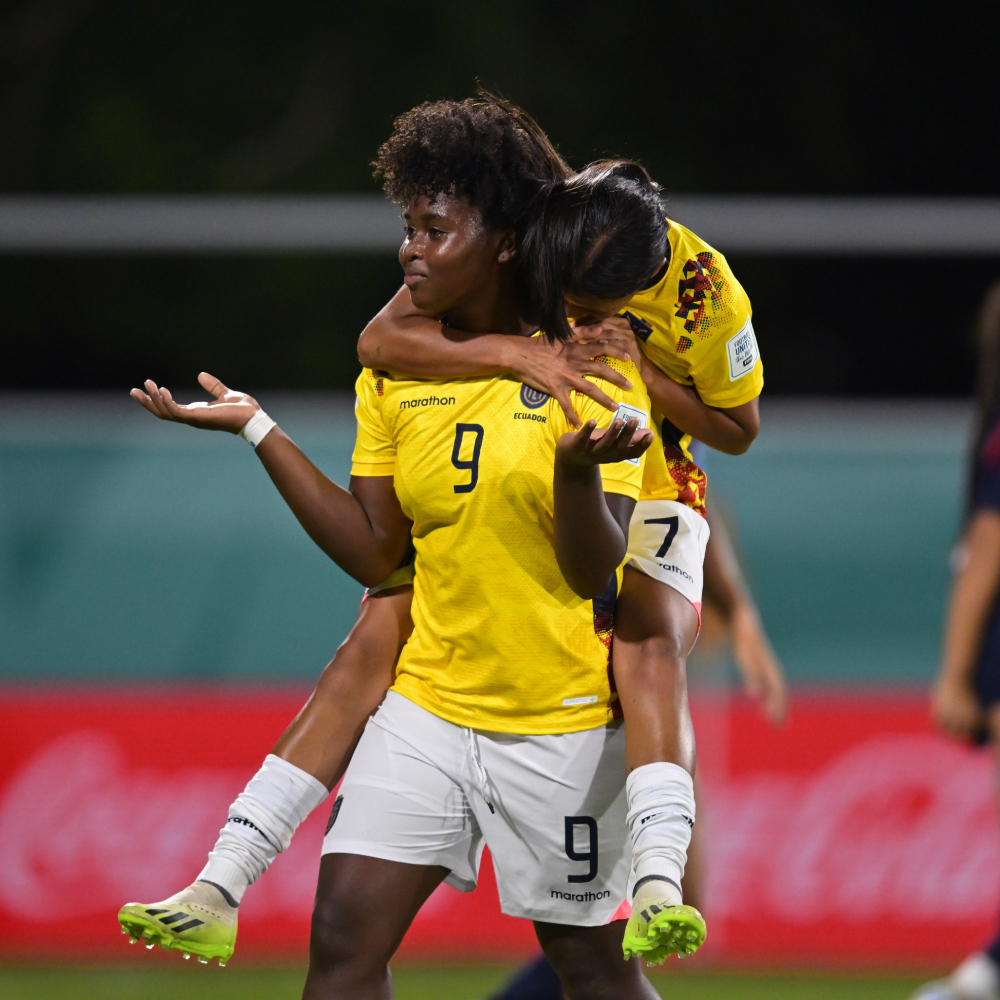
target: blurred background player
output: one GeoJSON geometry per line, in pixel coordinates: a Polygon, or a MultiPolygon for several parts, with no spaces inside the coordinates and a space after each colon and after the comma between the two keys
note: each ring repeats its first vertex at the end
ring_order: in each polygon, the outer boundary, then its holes
{"type": "MultiPolygon", "coordinates": [[[[783,670],[768,637],[751,591],[743,573],[739,556],[739,538],[722,502],[715,498],[707,511],[711,534],[705,557],[705,602],[702,628],[692,662],[696,676],[710,667],[721,647],[727,644],[747,696],[758,704],[761,711],[770,722],[777,725],[785,720],[788,709],[788,692],[783,670]]],[[[691,453],[696,462],[707,472],[710,462],[708,450],[700,441],[692,441],[691,453]]]]}
{"type": "MultiPolygon", "coordinates": [[[[981,308],[977,331],[978,363],[975,425],[971,451],[965,524],[961,540],[953,554],[954,579],[947,617],[940,670],[931,698],[934,719],[944,732],[964,740],[992,741],[995,752],[1000,752],[1000,498],[1000,282],[990,289],[981,308]]],[[[916,993],[913,1000],[1000,1000],[1000,931],[983,951],[970,955],[948,979],[928,984],[916,993]]]]}

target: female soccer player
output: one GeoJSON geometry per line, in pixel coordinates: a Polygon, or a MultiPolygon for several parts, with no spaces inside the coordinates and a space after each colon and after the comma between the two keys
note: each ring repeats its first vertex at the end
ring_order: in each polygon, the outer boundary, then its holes
{"type": "MultiPolygon", "coordinates": [[[[970,492],[962,541],[956,552],[958,562],[947,619],[940,672],[932,695],[932,712],[941,730],[954,736],[972,740],[992,739],[995,749],[1000,748],[1000,524],[1000,283],[988,292],[979,318],[977,419],[969,480],[970,492]]],[[[1000,932],[984,950],[968,957],[947,980],[931,983],[919,990],[913,1000],[1000,1000],[1000,932]]]]}
{"type": "MultiPolygon", "coordinates": [[[[365,720],[381,699],[391,671],[390,663],[408,631],[407,589],[391,586],[365,604],[357,627],[325,673],[315,695],[275,749],[258,778],[237,802],[203,879],[228,862],[229,892],[233,903],[287,843],[297,824],[334,784],[365,720]],[[255,782],[261,791],[272,784],[267,808],[252,801],[255,782]],[[263,835],[243,814],[252,813],[271,835],[263,835]]],[[[648,519],[660,529],[649,554],[673,548],[670,560],[662,565],[666,586],[652,587],[659,613],[640,617],[632,630],[623,616],[616,639],[616,674],[624,703],[633,704],[629,740],[639,744],[629,766],[670,761],[693,767],[693,748],[684,699],[683,660],[697,630],[696,601],[700,599],[701,549],[706,532],[696,519],[690,526],[687,510],[659,509],[666,517],[648,519]],[[644,727],[652,735],[643,746],[644,727]]],[[[759,389],[759,370],[745,296],[718,255],[680,227],[672,226],[665,239],[671,250],[665,273],[644,293],[651,301],[649,320],[630,312],[627,319],[648,338],[655,325],[654,348],[662,339],[661,353],[674,343],[679,356],[691,349],[684,334],[670,328],[666,290],[674,278],[708,268],[709,276],[684,277],[679,286],[677,309],[687,331],[701,340],[715,335],[709,350],[691,350],[686,361],[696,384],[712,402],[734,401],[719,375],[719,355],[736,354],[733,341],[741,342],[745,366],[730,381],[750,373],[740,391],[754,399],[759,389]]],[[[572,414],[567,385],[590,387],[590,395],[610,401],[581,375],[594,369],[586,349],[560,347],[545,358],[541,344],[497,336],[466,337],[410,307],[410,315],[399,315],[399,295],[365,334],[397,324],[397,333],[416,353],[415,373],[420,375],[421,350],[426,349],[428,364],[463,374],[511,371],[554,394],[572,414]]],[[[756,405],[699,409],[698,396],[672,383],[662,387],[663,411],[698,428],[725,450],[743,450],[755,432],[756,405]],[[743,441],[737,437],[741,419],[746,425],[743,441]]],[[[670,444],[658,496],[702,504],[704,479],[684,452],[670,444]]],[[[605,307],[623,304],[601,296],[601,284],[589,287],[578,260],[568,270],[569,283],[577,283],[577,295],[589,295],[587,306],[605,307]]],[[[646,178],[645,206],[667,230],[658,198],[646,178]]],[[[228,924],[228,952],[235,934],[235,911],[219,898],[217,911],[228,924]]],[[[598,232],[620,241],[621,219],[606,218],[598,232]]],[[[649,584],[631,571],[627,579],[640,602],[649,584]]],[[[561,193],[579,201],[580,183],[561,193]]],[[[222,396],[214,380],[203,375],[202,383],[222,396]]],[[[405,572],[386,584],[407,583],[405,572]]],[[[174,946],[184,949],[183,935],[172,938],[174,946]]],[[[607,378],[615,380],[615,373],[601,366],[607,378]]],[[[203,934],[204,925],[186,936],[203,934]]],[[[322,545],[322,530],[313,534],[322,545]]]]}
{"type": "MultiPolygon", "coordinates": [[[[653,403],[658,440],[648,456],[643,491],[630,525],[629,551],[614,642],[614,676],[625,719],[630,792],[662,781],[672,766],[693,771],[694,747],[686,701],[686,658],[696,638],[700,620],[704,555],[709,533],[704,502],[706,479],[688,451],[693,436],[716,449],[736,454],[746,451],[759,430],[758,400],[763,376],[747,296],[720,254],[682,226],[666,222],[657,187],[636,164],[598,164],[555,186],[541,209],[541,223],[527,234],[522,260],[532,260],[536,311],[544,328],[571,334],[563,305],[546,307],[560,289],[581,320],[576,329],[602,339],[609,330],[628,339],[628,351],[638,362],[653,403]],[[612,244],[615,227],[628,227],[612,208],[614,186],[605,181],[617,175],[627,178],[652,195],[641,204],[664,221],[664,260],[645,287],[629,296],[617,295],[591,272],[591,261],[612,244]],[[580,219],[603,216],[608,224],[590,230],[580,219]]],[[[484,373],[509,365],[510,349],[500,337],[455,335],[421,311],[418,299],[399,293],[364,332],[358,349],[363,362],[422,377],[484,373]]],[[[645,924],[651,906],[680,902],[667,881],[640,877],[625,941],[626,953],[635,952],[651,933],[645,924]]],[[[673,872],[671,881],[679,883],[682,872],[673,872]]]]}
{"type": "MultiPolygon", "coordinates": [[[[403,554],[409,526],[399,512],[393,509],[385,489],[388,469],[407,455],[409,474],[396,471],[396,486],[405,505],[419,514],[412,530],[417,551],[414,611],[415,632],[400,660],[398,683],[373,723],[368,726],[345,782],[345,793],[328,841],[329,852],[353,858],[350,862],[323,863],[332,880],[328,893],[322,885],[316,923],[322,925],[324,916],[337,925],[314,936],[314,971],[310,981],[321,983],[327,976],[350,974],[344,962],[363,965],[355,971],[370,985],[384,981],[384,964],[411,915],[409,903],[418,902],[448,873],[460,883],[474,877],[476,837],[469,808],[480,824],[493,826],[493,836],[502,842],[505,830],[537,821],[540,801],[559,811],[559,787],[570,793],[580,783],[569,773],[575,768],[593,772],[584,782],[592,795],[573,805],[578,814],[585,803],[595,815],[562,815],[558,836],[551,830],[533,830],[537,843],[532,850],[548,850],[555,835],[563,858],[586,864],[587,872],[568,875],[567,882],[594,882],[594,887],[583,892],[539,888],[538,879],[551,880],[551,874],[535,871],[538,862],[518,858],[520,839],[507,848],[495,848],[495,860],[510,899],[505,900],[508,910],[530,916],[568,914],[564,926],[550,930],[551,922],[539,919],[539,932],[560,972],[575,982],[578,995],[586,995],[594,975],[601,979],[607,952],[599,946],[609,936],[594,926],[613,915],[618,892],[594,880],[620,879],[626,874],[616,853],[616,839],[624,835],[624,815],[614,818],[611,807],[623,797],[606,798],[614,786],[605,784],[616,771],[606,765],[620,742],[602,735],[596,759],[579,740],[567,740],[564,736],[604,729],[614,701],[607,669],[607,650],[602,638],[609,638],[614,593],[606,570],[624,555],[621,517],[633,504],[617,500],[612,478],[602,484],[611,499],[595,502],[602,485],[592,477],[597,462],[637,455],[638,445],[625,443],[634,425],[623,432],[620,421],[596,445],[589,435],[596,420],[589,420],[578,434],[558,437],[561,456],[555,475],[552,516],[544,516],[546,497],[553,488],[552,471],[533,473],[539,447],[543,457],[556,447],[558,430],[569,428],[564,417],[543,398],[523,387],[516,394],[521,406],[510,413],[507,402],[483,409],[482,392],[517,391],[517,384],[505,379],[469,380],[447,384],[447,395],[425,394],[415,398],[399,395],[403,388],[426,390],[426,384],[386,379],[370,373],[359,381],[359,419],[370,446],[366,455],[360,443],[352,485],[363,505],[319,476],[292,444],[245,398],[236,397],[217,406],[182,410],[150,383],[146,404],[161,415],[199,425],[238,430],[258,445],[258,453],[302,523],[334,558],[362,581],[372,583],[384,577],[403,554]],[[370,790],[354,798],[350,811],[346,805],[350,787],[379,787],[363,780],[366,772],[387,780],[386,760],[393,756],[380,742],[378,720],[396,712],[396,722],[387,726],[394,734],[407,733],[407,724],[419,729],[428,721],[416,722],[406,698],[396,692],[405,690],[418,705],[422,699],[438,712],[438,721],[453,726],[476,723],[478,729],[505,731],[491,722],[511,722],[512,743],[530,758],[532,754],[530,737],[554,724],[563,738],[549,749],[572,750],[554,788],[549,787],[529,805],[522,796],[521,807],[514,805],[518,795],[530,791],[530,781],[522,774],[506,785],[508,803],[493,789],[489,772],[498,773],[521,758],[495,749],[481,750],[476,731],[464,729],[472,757],[449,779],[453,785],[473,775],[488,813],[476,808],[480,800],[459,784],[466,799],[460,822],[461,842],[438,844],[436,856],[451,862],[417,878],[411,870],[419,865],[393,862],[398,855],[426,858],[428,850],[411,843],[378,843],[393,838],[393,807],[384,804],[382,820],[363,837],[350,836],[375,815],[379,796],[370,790]],[[344,897],[344,888],[360,870],[368,887],[386,879],[403,884],[395,907],[388,904],[368,919],[363,948],[331,954],[331,940],[360,933],[362,921],[343,922],[349,900],[344,897]],[[573,645],[587,636],[585,659],[595,652],[594,637],[604,652],[599,682],[588,664],[585,686],[598,687],[597,693],[572,694],[554,703],[555,717],[547,721],[548,703],[575,677],[573,645]],[[519,691],[520,679],[509,677],[512,667],[527,662],[526,673],[536,673],[546,659],[534,648],[555,644],[559,666],[551,675],[532,676],[530,692],[519,691]],[[506,616],[486,611],[492,600],[498,602],[520,576],[526,580],[518,590],[518,603],[506,616]],[[469,480],[449,486],[448,477],[433,465],[442,462],[447,473],[448,457],[438,458],[433,442],[450,444],[450,467],[469,473],[469,480]],[[445,531],[459,523],[477,535],[480,548],[456,556],[464,537],[445,531]],[[464,601],[472,603],[474,623],[465,633],[455,619],[464,601]],[[567,598],[566,589],[595,600],[593,608],[585,604],[586,630],[577,610],[583,603],[567,598]],[[492,502],[496,508],[495,515],[469,520],[463,512],[492,502]],[[549,555],[543,559],[533,552],[539,535],[549,538],[549,555]],[[427,574],[427,588],[438,591],[439,600],[422,599],[421,572],[427,574]],[[451,669],[456,658],[468,662],[469,677],[451,669]],[[455,441],[438,441],[441,420],[455,441]],[[455,415],[479,416],[482,422],[453,422],[455,415]],[[568,631],[554,628],[549,621],[563,619],[572,626],[568,631]],[[455,501],[453,494],[476,494],[480,500],[455,501]],[[510,443],[528,432],[528,449],[510,443]],[[427,507],[426,497],[443,490],[448,503],[440,496],[427,507]],[[364,762],[371,746],[378,767],[364,762]],[[505,429],[487,436],[487,429],[498,422],[505,429]],[[475,678],[486,666],[485,689],[475,678]],[[517,897],[534,893],[534,900],[527,903],[517,897]],[[488,452],[495,466],[487,470],[485,463],[488,452]],[[337,901],[331,909],[322,905],[324,899],[337,901]],[[448,519],[455,503],[458,521],[448,519]],[[484,589],[481,581],[492,576],[491,585],[484,589]],[[507,464],[516,472],[513,476],[503,472],[507,464]],[[411,712],[409,724],[398,715],[411,712]],[[470,694],[474,696],[475,711],[470,710],[470,694]],[[502,865],[511,864],[504,879],[502,865]],[[588,927],[587,935],[574,929],[588,927]],[[381,959],[381,972],[373,972],[381,959]],[[449,636],[458,627],[459,637],[449,636]],[[565,618],[572,611],[576,619],[565,618]]],[[[459,185],[449,178],[449,184],[434,186],[435,176],[422,187],[404,174],[399,186],[408,197],[413,230],[403,255],[412,284],[431,297],[428,305],[465,328],[512,328],[510,332],[524,332],[505,284],[505,265],[511,258],[508,234],[491,229],[473,201],[440,192],[443,186],[453,193],[459,185]]],[[[655,796],[639,794],[632,826],[641,828],[636,841],[649,841],[644,851],[670,858],[675,868],[683,869],[683,849],[690,821],[673,809],[648,808],[655,796]]],[[[619,962],[611,973],[618,995],[640,995],[641,983],[628,973],[623,979],[619,962]]],[[[638,493],[639,466],[623,471],[624,494],[638,493]]],[[[437,747],[450,731],[437,725],[433,741],[437,747]]],[[[641,413],[644,396],[640,387],[631,394],[641,413]]],[[[544,751],[544,768],[558,763],[558,756],[544,751]]],[[[690,942],[695,935],[678,920],[684,941],[690,942]]],[[[239,826],[255,827],[251,818],[239,817],[239,826]]],[[[431,816],[440,834],[440,808],[431,816]]],[[[216,387],[217,395],[225,401],[226,387],[216,387]]],[[[145,913],[160,919],[163,910],[145,913]]],[[[168,926],[173,914],[158,921],[168,926]]],[[[412,738],[420,741],[422,732],[413,731],[412,738]]],[[[414,788],[413,781],[404,781],[403,788],[414,788]]],[[[449,768],[437,763],[435,773],[449,768]]],[[[662,916],[660,909],[653,909],[652,917],[662,916]]],[[[627,395],[606,383],[620,397],[627,395]]],[[[537,774],[539,760],[530,764],[537,774]]],[[[409,834],[404,829],[400,835],[405,842],[409,834]]],[[[357,995],[370,995],[366,986],[357,995]]],[[[654,258],[645,274],[656,267],[654,258]]]]}

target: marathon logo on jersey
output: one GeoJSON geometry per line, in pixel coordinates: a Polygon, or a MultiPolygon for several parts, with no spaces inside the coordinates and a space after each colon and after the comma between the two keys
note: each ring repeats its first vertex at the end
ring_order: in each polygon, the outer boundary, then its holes
{"type": "Polygon", "coordinates": [[[627,309],[622,315],[628,322],[635,336],[644,342],[648,341],[649,338],[653,332],[653,327],[648,321],[639,317],[627,309]]]}
{"type": "Polygon", "coordinates": [[[402,400],[399,405],[399,409],[418,408],[429,406],[445,406],[454,405],[456,401],[455,397],[439,397],[435,395],[414,400],[402,400]]]}
{"type": "Polygon", "coordinates": [[[734,381],[751,371],[759,358],[759,351],[751,321],[749,318],[744,326],[727,344],[731,381],[734,381]]]}

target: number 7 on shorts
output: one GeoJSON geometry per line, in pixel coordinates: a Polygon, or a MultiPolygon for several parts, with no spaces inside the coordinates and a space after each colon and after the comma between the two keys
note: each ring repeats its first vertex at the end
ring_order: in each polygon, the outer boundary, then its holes
{"type": "Polygon", "coordinates": [[[664,524],[669,525],[662,544],[656,553],[656,558],[663,558],[666,554],[679,530],[679,517],[675,515],[671,517],[647,519],[643,522],[646,524],[664,524]]]}

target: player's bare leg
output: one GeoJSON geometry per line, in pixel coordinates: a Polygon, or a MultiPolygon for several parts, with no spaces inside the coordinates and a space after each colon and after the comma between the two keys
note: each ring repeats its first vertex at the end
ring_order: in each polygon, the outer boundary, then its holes
{"type": "Polygon", "coordinates": [[[614,676],[626,723],[626,766],[628,771],[650,763],[669,760],[693,774],[696,760],[694,733],[688,704],[686,669],[687,657],[697,637],[698,617],[694,606],[678,591],[630,567],[626,567],[617,606],[613,651],[614,676]]]}
{"type": "Polygon", "coordinates": [[[625,921],[615,921],[604,926],[582,927],[535,922],[535,931],[546,957],[555,969],[563,985],[568,1000],[655,1000],[659,995],[643,974],[640,960],[622,961],[622,938],[625,921]]]}
{"type": "Polygon", "coordinates": [[[390,1000],[392,993],[388,963],[423,903],[449,873],[445,867],[415,865],[349,854],[327,854],[322,857],[311,931],[309,968],[303,994],[305,1000],[390,1000]]]}
{"type": "Polygon", "coordinates": [[[626,760],[628,773],[629,821],[633,844],[636,885],[632,902],[634,912],[626,930],[625,951],[657,962],[674,952],[685,954],[696,950],[705,938],[704,922],[695,908],[683,905],[681,885],[694,817],[693,774],[695,762],[695,743],[687,697],[686,660],[697,636],[699,618],[693,605],[675,589],[627,566],[617,608],[613,653],[615,679],[626,723],[626,760]]]}
{"type": "Polygon", "coordinates": [[[287,848],[298,825],[323,800],[342,775],[366,723],[382,701],[391,682],[399,651],[413,629],[409,613],[412,589],[408,586],[380,592],[364,600],[356,624],[325,670],[309,701],[285,732],[262,767],[234,803],[207,865],[193,884],[159,903],[128,903],[119,911],[119,922],[132,941],[142,940],[149,948],[156,944],[206,961],[214,957],[224,964],[234,951],[239,905],[245,890],[264,873],[279,853],[287,848]]]}

